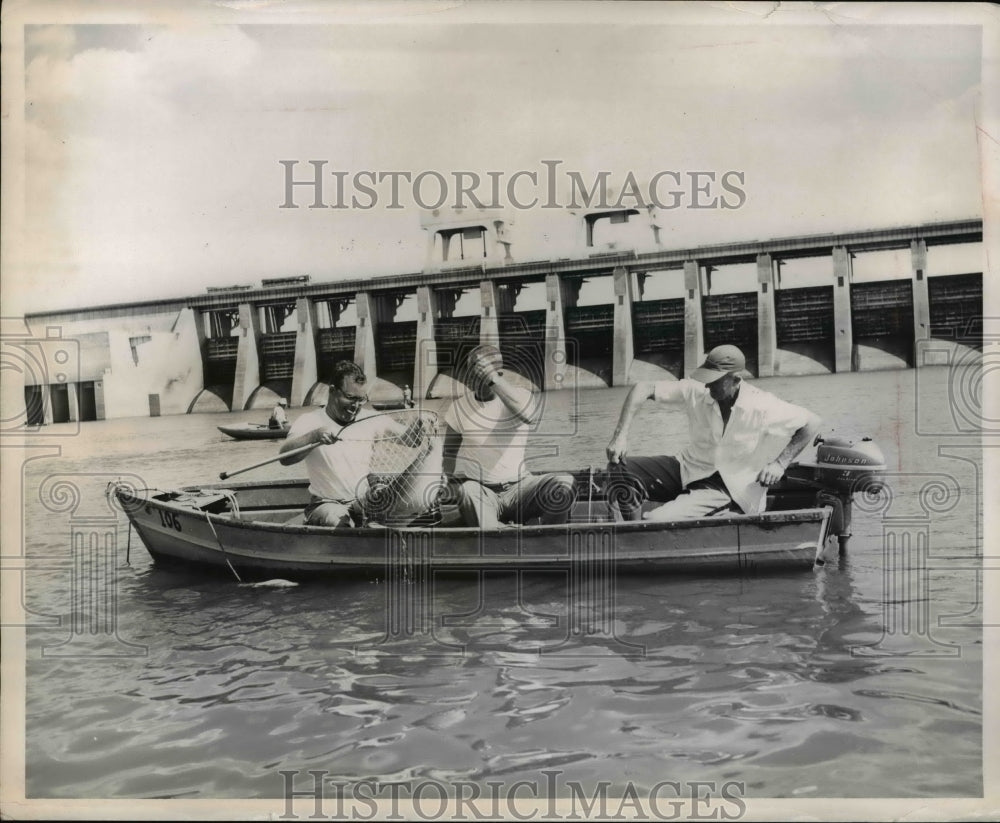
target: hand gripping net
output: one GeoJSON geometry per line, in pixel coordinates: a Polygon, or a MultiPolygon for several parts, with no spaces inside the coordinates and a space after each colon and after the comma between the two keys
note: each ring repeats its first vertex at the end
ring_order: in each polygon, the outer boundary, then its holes
{"type": "Polygon", "coordinates": [[[438,416],[433,412],[420,409],[404,409],[376,415],[351,425],[355,437],[370,439],[371,447],[367,476],[357,489],[357,505],[364,523],[378,523],[389,526],[402,526],[417,522],[433,522],[439,496],[444,487],[443,465],[443,439],[438,431],[438,416]]]}

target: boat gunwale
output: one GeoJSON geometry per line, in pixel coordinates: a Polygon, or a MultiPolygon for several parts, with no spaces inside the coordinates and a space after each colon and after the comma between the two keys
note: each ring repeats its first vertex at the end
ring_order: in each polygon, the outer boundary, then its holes
{"type": "MultiPolygon", "coordinates": [[[[472,536],[543,536],[585,531],[612,532],[616,534],[679,531],[712,527],[741,526],[766,528],[786,524],[822,522],[831,518],[832,510],[829,506],[766,512],[756,515],[739,514],[674,521],[621,521],[571,522],[559,524],[508,525],[490,529],[466,526],[454,527],[417,527],[405,526],[349,527],[343,528],[303,524],[280,523],[268,520],[236,518],[230,513],[214,513],[172,500],[157,500],[151,492],[161,494],[239,491],[231,486],[216,486],[191,486],[176,490],[148,489],[144,498],[138,497],[130,489],[116,489],[116,495],[125,492],[131,496],[130,502],[120,501],[127,512],[129,506],[148,505],[176,511],[199,520],[225,525],[230,528],[280,534],[324,535],[367,539],[382,538],[387,534],[395,533],[405,537],[424,536],[464,538],[472,536]]],[[[305,481],[278,481],[283,486],[295,486],[305,481]]],[[[242,488],[254,488],[262,483],[243,483],[242,488]]]]}

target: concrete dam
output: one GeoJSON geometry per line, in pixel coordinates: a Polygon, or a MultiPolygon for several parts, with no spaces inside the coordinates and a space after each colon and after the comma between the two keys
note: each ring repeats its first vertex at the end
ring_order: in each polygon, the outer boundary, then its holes
{"type": "Polygon", "coordinates": [[[496,216],[474,213],[427,216],[428,260],[422,271],[378,278],[315,282],[308,276],[278,277],[254,286],[215,287],[189,298],[71,309],[26,315],[21,333],[5,337],[6,358],[24,373],[24,423],[30,425],[135,416],[268,408],[281,395],[294,407],[325,402],[327,374],[338,359],[355,360],[369,375],[372,401],[392,402],[408,383],[415,399],[451,396],[457,389],[451,373],[464,348],[484,342],[499,343],[509,373],[540,390],[618,386],[643,380],[682,378],[701,361],[705,351],[721,343],[737,344],[747,355],[749,369],[758,377],[921,367],[920,346],[930,342],[963,353],[982,349],[983,277],[981,219],[674,249],[643,241],[627,246],[613,241],[616,226],[655,230],[638,210],[584,214],[579,255],[542,261],[518,262],[511,255],[511,232],[496,216]]]}

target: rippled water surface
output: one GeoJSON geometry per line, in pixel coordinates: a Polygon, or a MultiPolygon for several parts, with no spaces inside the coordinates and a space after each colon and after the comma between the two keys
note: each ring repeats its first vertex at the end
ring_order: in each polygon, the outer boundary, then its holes
{"type": "MultiPolygon", "coordinates": [[[[332,581],[277,588],[154,568],[136,536],[119,519],[114,638],[74,628],[71,544],[75,531],[107,528],[103,489],[114,476],[132,474],[154,488],[213,481],[219,473],[273,456],[276,444],[231,442],[215,425],[261,417],[264,412],[119,420],[43,429],[61,451],[26,463],[24,489],[28,606],[32,613],[27,648],[26,779],[29,798],[263,798],[283,795],[282,769],[326,769],[333,779],[538,780],[542,769],[559,769],[564,780],[650,786],[662,780],[741,780],[749,797],[871,797],[970,796],[982,792],[982,612],[976,554],[979,518],[979,443],[958,431],[947,400],[951,376],[943,369],[762,380],[759,385],[820,412],[828,429],[874,436],[888,456],[894,494],[889,510],[855,508],[854,537],[845,558],[823,570],[756,577],[672,578],[619,577],[612,599],[571,598],[564,574],[443,577],[420,599],[427,631],[392,632],[393,593],[380,581],[332,581]],[[75,509],[50,510],[39,499],[62,479],[81,490],[75,509]]],[[[538,467],[599,465],[625,392],[611,389],[549,395],[533,461],[538,467]]],[[[648,403],[633,426],[632,453],[671,452],[685,441],[685,420],[675,412],[648,403]]],[[[297,469],[274,465],[244,477],[297,476],[297,469]]]]}

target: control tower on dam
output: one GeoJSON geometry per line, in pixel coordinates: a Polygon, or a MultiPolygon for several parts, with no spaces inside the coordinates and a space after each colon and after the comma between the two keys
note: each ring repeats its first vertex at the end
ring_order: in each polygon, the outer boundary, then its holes
{"type": "Polygon", "coordinates": [[[733,343],[746,352],[749,369],[759,377],[918,367],[982,348],[983,284],[982,219],[975,219],[674,249],[660,246],[660,217],[653,208],[590,210],[576,215],[578,254],[559,259],[519,262],[513,221],[508,213],[484,209],[426,213],[421,224],[427,235],[427,256],[422,270],[378,278],[316,282],[309,276],[274,277],[256,286],[217,287],[187,298],[27,314],[22,339],[26,425],[132,416],[269,408],[279,396],[296,406],[325,403],[328,376],[337,360],[354,359],[369,375],[373,403],[397,401],[408,383],[415,399],[453,396],[457,388],[452,372],[464,349],[486,341],[500,345],[509,375],[539,390],[627,385],[641,380],[684,378],[716,344],[733,343]]]}

